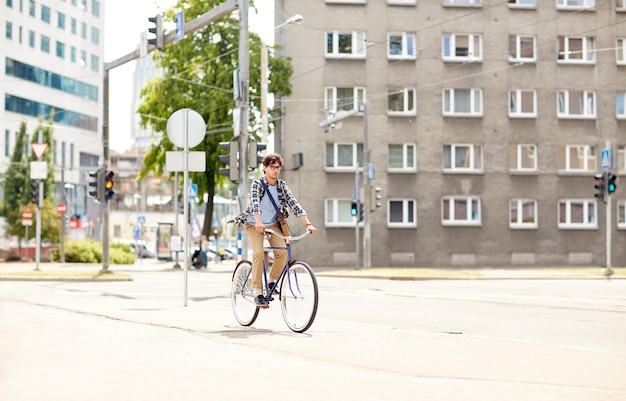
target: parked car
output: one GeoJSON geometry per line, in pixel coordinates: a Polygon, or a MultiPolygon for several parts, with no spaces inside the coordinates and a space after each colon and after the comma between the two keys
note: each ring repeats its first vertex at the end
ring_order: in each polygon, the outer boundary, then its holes
{"type": "Polygon", "coordinates": [[[112,242],[117,243],[123,244],[129,246],[131,250],[136,256],[136,257],[144,259],[145,258],[151,258],[155,257],[155,253],[149,250],[144,240],[137,240],[117,239],[112,242]]]}

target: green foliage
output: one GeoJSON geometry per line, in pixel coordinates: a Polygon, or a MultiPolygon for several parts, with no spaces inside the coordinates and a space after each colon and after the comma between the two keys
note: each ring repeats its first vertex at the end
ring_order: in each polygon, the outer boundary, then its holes
{"type": "MultiPolygon", "coordinates": [[[[10,236],[18,236],[19,238],[30,239],[36,237],[37,212],[36,205],[29,203],[26,205],[10,211],[6,215],[6,234],[10,236]],[[26,236],[26,227],[22,223],[22,211],[29,210],[32,214],[32,226],[28,226],[28,238],[26,236]]],[[[60,241],[61,217],[56,209],[56,204],[45,198],[41,211],[41,240],[46,242],[57,243],[60,241]]]]}
{"type": "MultiPolygon", "coordinates": [[[[102,263],[102,244],[90,239],[86,240],[70,240],[65,245],[65,257],[67,263],[102,263]]],[[[135,256],[127,245],[119,244],[111,244],[109,251],[109,264],[135,264],[135,256]]],[[[53,261],[59,261],[59,250],[54,250],[51,256],[53,261]]]]}

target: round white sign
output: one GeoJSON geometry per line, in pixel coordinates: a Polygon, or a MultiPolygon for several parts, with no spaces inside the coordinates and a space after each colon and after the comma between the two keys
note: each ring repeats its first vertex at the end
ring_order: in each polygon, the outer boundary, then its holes
{"type": "Polygon", "coordinates": [[[185,135],[187,135],[187,147],[190,148],[194,147],[202,141],[206,132],[206,124],[201,115],[192,109],[184,108],[185,109],[180,109],[173,113],[168,119],[166,127],[167,135],[174,145],[180,148],[185,148],[185,135]],[[184,132],[185,120],[187,118],[187,133],[184,132]]]}

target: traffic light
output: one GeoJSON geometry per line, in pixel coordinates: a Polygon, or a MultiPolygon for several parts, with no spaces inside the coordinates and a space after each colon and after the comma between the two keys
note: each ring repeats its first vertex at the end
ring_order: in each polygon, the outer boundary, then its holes
{"type": "Polygon", "coordinates": [[[600,174],[596,174],[594,178],[595,182],[594,188],[598,191],[593,195],[603,201],[605,201],[606,189],[606,185],[607,173],[604,173],[600,174]]]}
{"type": "Polygon", "coordinates": [[[609,195],[616,191],[616,182],[617,176],[614,174],[608,171],[607,176],[607,191],[609,195]]]}
{"type": "Polygon", "coordinates": [[[358,204],[357,202],[353,200],[351,204],[351,216],[357,216],[358,212],[358,204]]]}
{"type": "Polygon", "coordinates": [[[359,202],[359,220],[357,221],[362,222],[364,219],[364,204],[361,202],[359,202]]]}
{"type": "Polygon", "coordinates": [[[113,177],[114,179],[115,173],[112,171],[107,171],[104,177],[104,200],[107,201],[111,199],[115,194],[113,190],[114,184],[113,177]]]}
{"type": "Polygon", "coordinates": [[[374,212],[377,208],[381,207],[381,203],[378,201],[382,199],[382,196],[380,195],[381,189],[380,187],[376,187],[370,184],[369,189],[369,194],[370,196],[369,200],[370,212],[374,212]]]}
{"type": "Polygon", "coordinates": [[[249,168],[251,170],[256,169],[262,161],[264,156],[257,153],[265,151],[267,147],[267,143],[259,143],[253,140],[248,143],[249,168]]]}
{"type": "Polygon", "coordinates": [[[40,203],[40,188],[39,181],[35,181],[31,182],[31,202],[38,207],[41,206],[40,203]]]}
{"type": "Polygon", "coordinates": [[[147,32],[155,34],[155,37],[148,39],[148,43],[155,46],[157,49],[162,50],[164,49],[164,36],[163,27],[162,14],[158,14],[157,16],[148,18],[150,23],[154,24],[154,27],[149,28],[147,32]]]}
{"type": "Polygon", "coordinates": [[[89,196],[94,198],[101,203],[103,201],[104,193],[103,170],[99,169],[97,171],[91,172],[90,171],[89,175],[91,179],[88,184],[89,188],[89,193],[88,191],[89,196]]]}
{"type": "Polygon", "coordinates": [[[220,148],[229,152],[225,155],[220,155],[219,158],[220,162],[225,163],[228,167],[219,169],[219,173],[223,175],[228,177],[230,181],[238,182],[239,178],[238,151],[238,142],[235,138],[229,142],[220,142],[220,148]]]}
{"type": "Polygon", "coordinates": [[[219,229],[217,228],[213,228],[213,234],[216,238],[217,237],[219,233],[219,229]]]}

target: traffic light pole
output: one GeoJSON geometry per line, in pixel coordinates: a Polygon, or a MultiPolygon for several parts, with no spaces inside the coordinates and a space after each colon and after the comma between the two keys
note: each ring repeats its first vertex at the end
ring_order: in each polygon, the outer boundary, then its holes
{"type": "Polygon", "coordinates": [[[604,275],[608,277],[613,274],[611,263],[611,236],[612,232],[611,221],[611,195],[607,192],[607,201],[605,210],[606,220],[605,224],[606,226],[606,266],[604,271],[604,275]]]}

